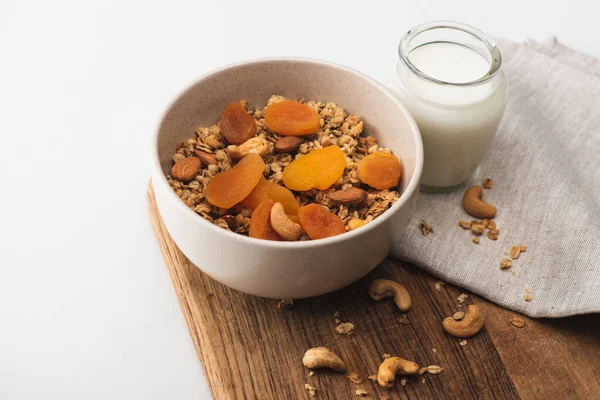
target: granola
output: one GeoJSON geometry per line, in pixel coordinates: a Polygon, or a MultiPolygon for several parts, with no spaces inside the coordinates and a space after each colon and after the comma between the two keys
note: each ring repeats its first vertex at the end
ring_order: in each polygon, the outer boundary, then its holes
{"type": "Polygon", "coordinates": [[[347,377],[352,383],[356,384],[360,384],[363,382],[363,378],[362,378],[356,373],[351,373],[347,375],[347,377]]]}
{"type": "MultiPolygon", "coordinates": [[[[391,149],[379,146],[375,137],[365,135],[363,122],[360,116],[353,114],[348,115],[342,107],[333,102],[315,101],[303,102],[310,108],[316,111],[321,119],[321,126],[315,134],[302,137],[302,143],[290,153],[276,152],[275,145],[279,139],[287,137],[272,132],[267,128],[264,116],[265,108],[249,108],[247,101],[241,101],[243,105],[256,122],[256,140],[266,147],[265,154],[261,154],[265,163],[263,175],[269,181],[283,185],[282,179],[283,171],[290,163],[314,150],[334,145],[342,150],[346,159],[346,166],[343,174],[333,186],[323,191],[315,189],[293,193],[300,206],[315,203],[325,206],[334,214],[343,220],[347,230],[356,229],[354,220],[370,222],[379,216],[393,205],[401,195],[395,188],[387,190],[375,190],[361,183],[358,176],[358,162],[367,155],[377,152],[391,153],[391,149]],[[359,204],[340,204],[329,199],[328,195],[335,191],[355,187],[367,191],[366,200],[359,204]]],[[[189,157],[198,157],[203,162],[196,176],[186,181],[180,180],[171,175],[167,177],[169,184],[177,195],[192,210],[215,225],[240,234],[248,235],[252,213],[250,209],[238,205],[228,210],[213,206],[206,200],[205,191],[208,184],[217,173],[228,170],[236,164],[241,146],[230,146],[221,133],[220,127],[216,124],[208,127],[198,127],[189,139],[179,143],[172,159],[175,164],[189,157]]],[[[266,105],[285,100],[282,96],[272,95],[266,105]]],[[[299,240],[307,240],[308,236],[304,235],[299,240]]]]}

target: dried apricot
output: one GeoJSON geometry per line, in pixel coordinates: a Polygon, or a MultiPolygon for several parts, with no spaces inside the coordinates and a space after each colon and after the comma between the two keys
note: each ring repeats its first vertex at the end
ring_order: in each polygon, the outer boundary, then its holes
{"type": "Polygon", "coordinates": [[[264,115],[266,124],[269,130],[282,135],[297,136],[312,134],[316,132],[320,126],[320,117],[317,112],[302,103],[288,100],[274,103],[267,106],[264,115]]]}
{"type": "Polygon", "coordinates": [[[285,211],[288,215],[297,215],[300,207],[292,192],[285,187],[275,183],[268,181],[262,176],[258,184],[246,198],[242,200],[241,205],[254,210],[267,199],[282,203],[284,207],[285,211]]]}
{"type": "Polygon", "coordinates": [[[255,135],[257,128],[255,120],[253,118],[240,103],[231,103],[227,105],[222,114],[219,122],[219,126],[222,134],[228,142],[237,145],[241,145],[253,136],[255,135]]]}
{"type": "Polygon", "coordinates": [[[253,211],[249,229],[249,237],[270,240],[282,240],[272,227],[270,220],[270,213],[275,201],[267,199],[259,204],[254,211],[253,211]]]}
{"type": "Polygon", "coordinates": [[[207,201],[214,206],[225,208],[230,208],[241,201],[248,196],[257,184],[262,176],[265,164],[261,157],[256,154],[249,154],[237,163],[233,168],[216,174],[209,183],[205,191],[207,201]]]}
{"type": "Polygon", "coordinates": [[[358,164],[358,171],[359,179],[364,183],[376,189],[383,190],[388,189],[392,187],[397,186],[402,175],[402,167],[397,157],[391,154],[381,152],[377,152],[364,157],[358,164]]]}
{"type": "Polygon", "coordinates": [[[345,155],[339,147],[335,146],[331,146],[324,148],[311,151],[309,154],[295,160],[284,169],[282,177],[285,186],[291,190],[304,191],[314,188],[321,190],[325,190],[335,183],[343,174],[346,164],[345,155]]]}
{"type": "Polygon", "coordinates": [[[301,207],[299,211],[300,223],[303,229],[311,239],[319,239],[333,236],[345,233],[345,224],[338,216],[332,213],[323,206],[314,203],[301,207]]]}

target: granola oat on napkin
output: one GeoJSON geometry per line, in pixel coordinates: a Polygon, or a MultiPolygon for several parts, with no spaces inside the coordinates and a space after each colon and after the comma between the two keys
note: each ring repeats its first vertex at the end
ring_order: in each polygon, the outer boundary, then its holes
{"type": "Polygon", "coordinates": [[[600,60],[569,49],[552,38],[542,43],[530,42],[521,45],[500,39],[498,44],[503,56],[503,68],[508,81],[509,91],[506,111],[492,147],[472,183],[480,185],[484,178],[493,178],[494,188],[484,191],[484,199],[497,206],[498,211],[495,220],[500,233],[497,241],[490,240],[485,234],[480,237],[480,244],[473,243],[471,233],[458,225],[458,220],[474,220],[461,208],[463,189],[447,194],[421,194],[413,219],[393,250],[393,256],[415,263],[443,280],[465,288],[503,306],[533,317],[561,317],[578,314],[600,312],[600,60]],[[528,250],[512,261],[512,268],[500,269],[500,263],[512,246],[525,244],[528,250]],[[433,233],[423,237],[420,224],[423,218],[433,227],[433,233]]]}

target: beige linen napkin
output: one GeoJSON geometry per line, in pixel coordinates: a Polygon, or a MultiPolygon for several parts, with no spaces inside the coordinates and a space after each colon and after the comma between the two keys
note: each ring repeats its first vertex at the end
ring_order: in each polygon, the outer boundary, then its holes
{"type": "Polygon", "coordinates": [[[508,79],[509,91],[506,111],[492,146],[473,181],[477,183],[488,176],[494,180],[494,189],[484,191],[485,199],[496,205],[498,210],[496,222],[501,234],[496,242],[482,236],[480,245],[471,242],[472,235],[458,226],[458,219],[471,219],[461,207],[462,190],[447,194],[421,194],[412,220],[393,250],[393,256],[415,263],[443,280],[465,288],[503,306],[533,317],[562,317],[576,314],[600,312],[600,60],[581,54],[559,43],[554,38],[541,43],[531,42],[516,44],[502,39],[498,43],[503,55],[503,69],[508,79]],[[499,265],[505,251],[518,244],[526,244],[529,249],[514,260],[511,270],[500,270],[499,265]],[[423,218],[432,225],[434,232],[425,238],[421,233],[419,224],[423,218]],[[530,292],[532,301],[524,301],[525,292],[530,292]]]}

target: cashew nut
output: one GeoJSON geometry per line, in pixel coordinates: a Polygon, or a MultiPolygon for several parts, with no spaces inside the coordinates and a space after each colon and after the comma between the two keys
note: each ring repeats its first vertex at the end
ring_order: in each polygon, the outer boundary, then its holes
{"type": "Polygon", "coordinates": [[[483,311],[478,305],[469,305],[466,314],[462,320],[458,321],[451,317],[446,317],[442,323],[443,328],[450,334],[458,338],[468,338],[473,336],[479,332],[484,325],[485,321],[485,316],[483,311]]]}
{"type": "Polygon", "coordinates": [[[270,221],[273,228],[282,239],[289,241],[294,241],[301,235],[303,231],[300,225],[289,218],[285,212],[283,205],[277,201],[272,207],[270,214],[270,221]]]}
{"type": "Polygon", "coordinates": [[[407,290],[400,284],[391,280],[379,279],[372,282],[369,286],[368,290],[371,298],[376,301],[389,297],[394,297],[394,300],[400,310],[407,311],[411,308],[411,298],[407,290]]]}
{"type": "Polygon", "coordinates": [[[378,371],[377,380],[379,384],[382,388],[389,389],[393,387],[396,374],[408,375],[417,374],[419,370],[419,365],[411,361],[405,360],[399,357],[392,357],[384,360],[380,366],[378,371]]]}
{"type": "Polygon", "coordinates": [[[263,157],[267,153],[268,149],[268,143],[265,138],[259,137],[255,137],[248,140],[242,144],[238,146],[234,145],[229,145],[227,148],[228,153],[232,159],[237,160],[241,159],[249,154],[257,154],[263,157]]]}
{"type": "Polygon", "coordinates": [[[346,371],[346,367],[344,361],[330,349],[325,347],[318,347],[307,350],[302,360],[304,366],[309,369],[328,368],[342,373],[346,371]]]}
{"type": "Polygon", "coordinates": [[[463,196],[463,206],[466,212],[475,217],[483,219],[490,219],[495,217],[496,213],[496,207],[482,200],[483,192],[483,188],[480,186],[472,186],[466,190],[463,196]]]}

